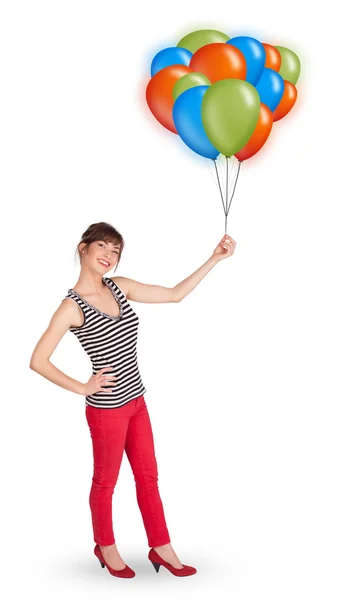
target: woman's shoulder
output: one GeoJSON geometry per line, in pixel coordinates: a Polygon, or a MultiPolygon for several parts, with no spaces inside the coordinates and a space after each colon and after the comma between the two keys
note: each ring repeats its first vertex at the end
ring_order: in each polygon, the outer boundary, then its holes
{"type": "Polygon", "coordinates": [[[119,276],[113,276],[111,277],[107,277],[107,279],[115,284],[119,290],[125,297],[126,298],[128,297],[129,285],[131,281],[130,279],[125,277],[119,276]]]}
{"type": "Polygon", "coordinates": [[[75,295],[71,294],[63,298],[53,316],[55,317],[56,321],[61,323],[65,322],[70,327],[78,327],[84,323],[85,319],[82,308],[83,307],[83,303],[79,301],[75,295]]]}
{"type": "Polygon", "coordinates": [[[66,329],[73,326],[79,326],[84,320],[81,308],[74,302],[71,298],[65,297],[58,306],[53,314],[51,318],[51,323],[52,327],[59,329],[66,329]]]}

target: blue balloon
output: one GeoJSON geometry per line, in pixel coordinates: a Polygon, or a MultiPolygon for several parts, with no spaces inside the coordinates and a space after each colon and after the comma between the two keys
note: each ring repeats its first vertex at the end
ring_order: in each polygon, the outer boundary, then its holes
{"type": "Polygon", "coordinates": [[[153,59],[151,66],[151,78],[159,71],[168,66],[179,64],[189,66],[190,61],[193,55],[190,51],[184,48],[178,47],[169,47],[171,48],[166,48],[157,53],[153,59]]]}
{"type": "Polygon", "coordinates": [[[269,68],[264,68],[262,75],[256,87],[260,97],[260,101],[266,105],[272,112],[276,109],[284,93],[284,80],[279,73],[269,68]]]}
{"type": "Polygon", "coordinates": [[[173,120],[178,133],[185,144],[192,150],[205,158],[216,159],[220,152],[211,144],[205,132],[202,122],[202,102],[205,93],[210,86],[196,86],[186,90],[179,95],[174,104],[173,111],[173,120]]]}
{"type": "Polygon", "coordinates": [[[225,43],[232,45],[241,51],[245,58],[247,67],[246,76],[246,81],[255,86],[261,77],[264,68],[266,57],[265,47],[259,41],[254,38],[246,36],[239,36],[230,39],[225,43]]]}

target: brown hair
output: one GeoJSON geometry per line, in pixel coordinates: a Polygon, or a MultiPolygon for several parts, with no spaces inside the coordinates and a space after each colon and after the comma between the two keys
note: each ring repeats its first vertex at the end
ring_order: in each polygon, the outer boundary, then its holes
{"type": "Polygon", "coordinates": [[[86,247],[91,243],[97,241],[101,241],[108,242],[120,245],[120,250],[115,268],[116,269],[119,263],[124,246],[124,240],[122,236],[113,226],[108,223],[104,222],[98,222],[100,223],[95,223],[89,226],[83,234],[81,239],[77,246],[75,253],[78,257],[81,264],[82,258],[81,253],[78,246],[82,243],[86,243],[86,247]]]}

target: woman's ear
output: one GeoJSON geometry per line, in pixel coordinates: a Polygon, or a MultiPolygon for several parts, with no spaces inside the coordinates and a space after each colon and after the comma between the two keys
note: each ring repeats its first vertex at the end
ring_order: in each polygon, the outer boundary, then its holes
{"type": "Polygon", "coordinates": [[[81,243],[78,248],[79,250],[80,255],[81,259],[86,253],[87,245],[86,243],[81,243]]]}

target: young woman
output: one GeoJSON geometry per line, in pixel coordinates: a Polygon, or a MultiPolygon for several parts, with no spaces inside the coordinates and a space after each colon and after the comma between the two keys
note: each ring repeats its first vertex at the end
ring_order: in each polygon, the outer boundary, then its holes
{"type": "Polygon", "coordinates": [[[76,250],[80,259],[81,269],[77,284],[70,289],[51,318],[49,325],[38,342],[31,357],[30,368],[54,383],[68,390],[85,396],[85,412],[92,440],[94,464],[92,483],[89,497],[95,546],[94,551],[102,566],[106,566],[111,574],[118,577],[132,577],[136,574],[122,559],[116,547],[112,524],[112,497],[117,480],[124,449],[130,463],[135,479],[137,498],[150,548],[148,557],[158,573],[161,564],[178,577],[195,574],[197,569],[181,563],[171,545],[158,486],[158,475],[151,424],[144,396],[146,391],[139,373],[137,358],[137,340],[139,319],[127,300],[149,303],[179,302],[194,289],[215,264],[233,254],[236,244],[230,236],[225,235],[208,260],[194,273],[173,288],[144,284],[125,277],[115,276],[111,279],[104,275],[118,265],[124,246],[124,240],[120,233],[108,223],[101,222],[88,226],[76,250]],[[50,358],[61,339],[68,330],[74,333],[91,359],[93,374],[85,384],[69,377],[50,362],[50,358]]]}

